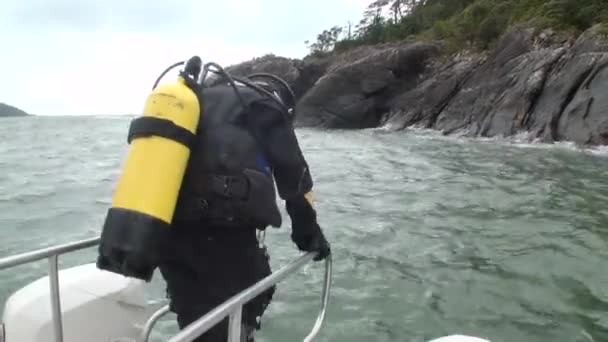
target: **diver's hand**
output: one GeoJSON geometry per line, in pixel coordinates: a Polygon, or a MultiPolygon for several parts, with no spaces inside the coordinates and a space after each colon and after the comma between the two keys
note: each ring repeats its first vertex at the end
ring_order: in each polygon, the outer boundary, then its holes
{"type": "Polygon", "coordinates": [[[319,226],[315,222],[314,227],[306,229],[298,229],[294,226],[292,230],[291,238],[298,248],[299,250],[307,252],[318,252],[317,256],[315,256],[314,261],[319,261],[324,259],[331,254],[331,248],[319,226]]]}
{"type": "Polygon", "coordinates": [[[287,211],[291,218],[292,224],[292,229],[291,240],[295,243],[299,250],[307,252],[318,252],[318,255],[313,259],[317,261],[325,259],[331,252],[330,246],[316,220],[316,212],[304,196],[287,200],[286,207],[287,211]]]}

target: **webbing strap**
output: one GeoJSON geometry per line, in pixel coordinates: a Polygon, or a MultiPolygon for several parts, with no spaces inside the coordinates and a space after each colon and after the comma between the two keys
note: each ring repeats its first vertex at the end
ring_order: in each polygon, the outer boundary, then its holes
{"type": "Polygon", "coordinates": [[[133,120],[130,125],[127,142],[130,144],[133,139],[141,137],[158,136],[170,139],[185,145],[186,147],[191,148],[195,140],[196,135],[184,128],[173,123],[171,120],[154,117],[144,116],[133,120]]]}

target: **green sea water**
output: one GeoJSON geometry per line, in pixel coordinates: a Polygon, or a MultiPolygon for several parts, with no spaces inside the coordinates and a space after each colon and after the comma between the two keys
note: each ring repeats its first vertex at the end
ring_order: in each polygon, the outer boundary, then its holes
{"type": "MultiPolygon", "coordinates": [[[[334,273],[331,304],[320,341],[423,341],[449,334],[466,334],[487,338],[494,342],[540,341],[593,342],[608,341],[608,156],[605,150],[579,150],[568,144],[546,145],[500,140],[473,140],[417,130],[397,132],[378,130],[348,131],[324,131],[304,129],[297,132],[314,177],[319,220],[334,250],[334,273]]],[[[30,117],[0,119],[0,257],[41,247],[98,235],[127,149],[126,138],[130,117],[30,117]]],[[[311,265],[282,283],[263,320],[263,328],[258,334],[258,341],[300,341],[312,327],[318,310],[323,274],[322,263],[311,265]]],[[[40,262],[0,272],[0,298],[3,302],[14,290],[46,274],[46,262],[40,262]]],[[[269,230],[267,239],[274,270],[300,255],[289,239],[289,219],[282,228],[269,230]]],[[[95,261],[94,248],[60,258],[62,268],[95,261]]],[[[169,315],[155,328],[154,339],[160,341],[176,332],[175,315],[169,315]]],[[[149,294],[152,299],[164,296],[164,280],[157,274],[149,294]]]]}

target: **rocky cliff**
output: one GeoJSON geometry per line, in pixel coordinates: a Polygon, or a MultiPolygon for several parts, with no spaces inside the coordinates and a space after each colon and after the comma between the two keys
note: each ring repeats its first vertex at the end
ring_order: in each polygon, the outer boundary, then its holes
{"type": "Polygon", "coordinates": [[[26,116],[29,115],[25,112],[17,108],[8,105],[3,103],[0,103],[0,117],[5,117],[22,116],[26,116]]]}
{"type": "Polygon", "coordinates": [[[230,71],[241,74],[257,71],[274,72],[289,81],[299,97],[297,125],[330,128],[362,128],[383,126],[396,130],[417,126],[438,129],[446,134],[457,133],[472,136],[507,136],[529,131],[531,139],[538,138],[546,142],[568,140],[583,145],[608,145],[608,40],[599,36],[596,27],[577,37],[550,31],[535,32],[531,29],[512,30],[503,36],[494,49],[486,53],[461,53],[449,57],[442,53],[442,42],[418,43],[365,47],[340,55],[323,58],[308,58],[302,61],[269,56],[232,67],[230,71]]]}

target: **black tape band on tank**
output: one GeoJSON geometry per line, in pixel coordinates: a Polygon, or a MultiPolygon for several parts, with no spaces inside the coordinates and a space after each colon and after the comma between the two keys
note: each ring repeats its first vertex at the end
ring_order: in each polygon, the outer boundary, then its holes
{"type": "Polygon", "coordinates": [[[170,120],[154,117],[144,116],[133,120],[130,126],[128,136],[128,143],[130,144],[132,140],[139,137],[158,136],[170,139],[180,143],[191,149],[195,139],[195,134],[184,128],[175,124],[170,120]]]}

